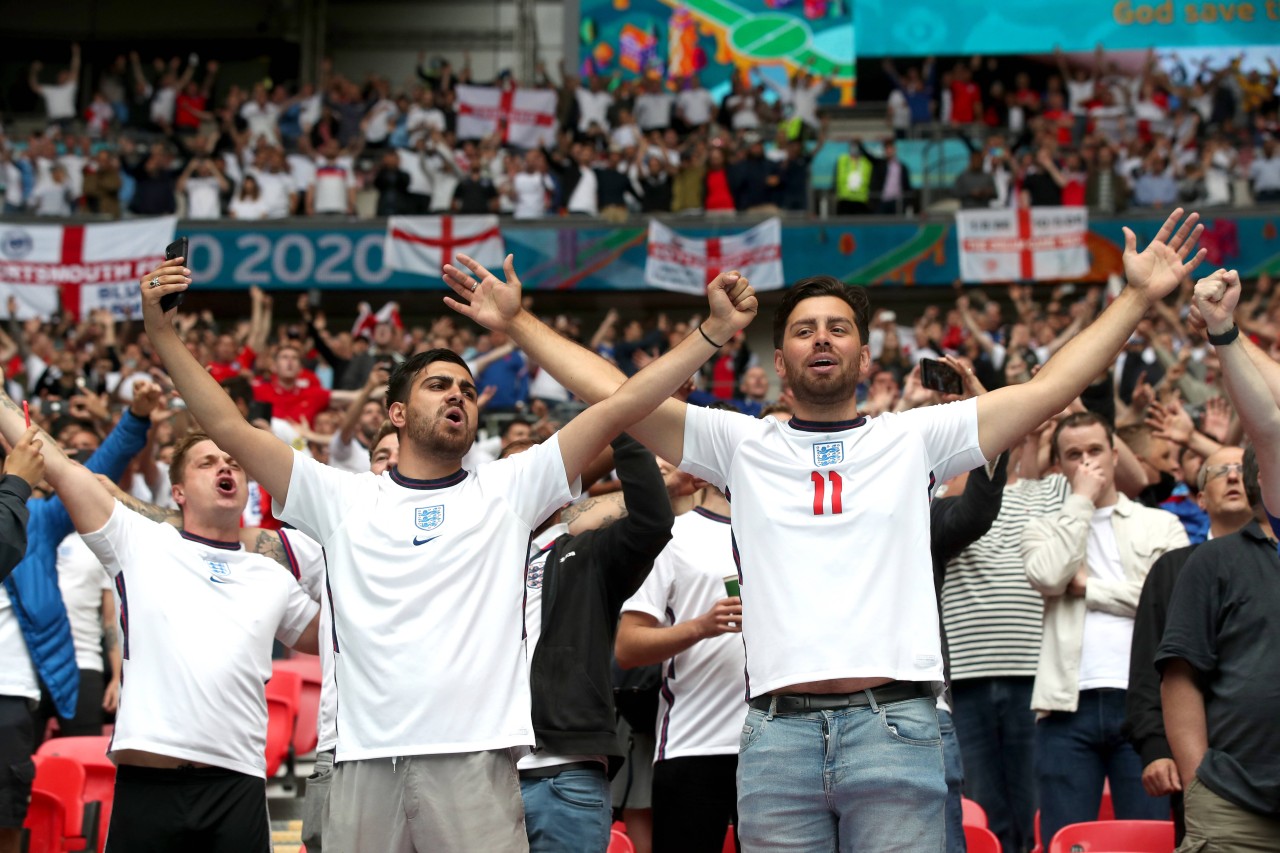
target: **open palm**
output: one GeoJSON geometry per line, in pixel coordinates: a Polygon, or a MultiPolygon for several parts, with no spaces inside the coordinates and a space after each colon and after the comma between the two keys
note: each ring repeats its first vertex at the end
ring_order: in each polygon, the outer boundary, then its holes
{"type": "Polygon", "coordinates": [[[1184,209],[1178,208],[1170,215],[1151,242],[1141,253],[1137,252],[1136,235],[1128,227],[1124,227],[1125,246],[1123,261],[1128,286],[1143,291],[1151,301],[1160,300],[1175,289],[1202,261],[1206,253],[1204,248],[1192,254],[1204,226],[1198,223],[1199,215],[1192,212],[1178,228],[1184,209]]]}
{"type": "Polygon", "coordinates": [[[503,264],[506,281],[500,279],[478,262],[468,256],[459,254],[456,258],[466,269],[447,264],[443,267],[443,278],[458,298],[444,297],[445,303],[452,309],[490,330],[505,331],[509,323],[521,312],[522,296],[521,284],[514,268],[513,255],[507,254],[503,264]]]}

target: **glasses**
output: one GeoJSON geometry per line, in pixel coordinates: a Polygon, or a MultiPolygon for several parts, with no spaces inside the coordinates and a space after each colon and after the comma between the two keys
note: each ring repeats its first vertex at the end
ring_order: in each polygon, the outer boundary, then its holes
{"type": "Polygon", "coordinates": [[[1205,481],[1206,483],[1220,477],[1224,477],[1233,472],[1238,477],[1243,478],[1244,469],[1242,463],[1231,463],[1222,465],[1208,466],[1205,470],[1205,481]]]}

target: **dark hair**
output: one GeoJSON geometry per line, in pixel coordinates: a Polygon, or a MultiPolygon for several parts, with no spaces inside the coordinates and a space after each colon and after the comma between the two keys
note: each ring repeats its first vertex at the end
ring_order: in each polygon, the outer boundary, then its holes
{"type": "Polygon", "coordinates": [[[412,382],[419,372],[431,364],[437,362],[446,362],[463,367],[470,376],[471,372],[465,360],[451,350],[442,348],[434,348],[417,354],[396,366],[389,379],[385,400],[388,411],[393,403],[407,403],[412,382]]]}
{"type": "Polygon", "coordinates": [[[805,299],[826,296],[834,296],[845,302],[851,307],[862,345],[867,345],[869,337],[870,300],[865,289],[857,285],[847,285],[833,276],[819,275],[800,280],[785,292],[782,301],[775,310],[773,324],[774,348],[781,348],[789,318],[798,304],[805,299]]]}
{"type": "Polygon", "coordinates": [[[398,434],[398,430],[390,420],[384,420],[369,447],[370,453],[372,453],[386,436],[394,434],[398,434]]]}
{"type": "Polygon", "coordinates": [[[1061,433],[1066,429],[1086,427],[1093,425],[1099,425],[1103,427],[1107,437],[1108,444],[1114,447],[1114,428],[1109,420],[1092,411],[1084,411],[1071,414],[1062,419],[1055,428],[1051,443],[1051,462],[1059,462],[1059,442],[1061,433]]]}
{"type": "Polygon", "coordinates": [[[540,444],[541,442],[530,437],[529,439],[522,439],[512,442],[502,449],[498,458],[505,459],[517,453],[527,450],[540,444]]]}
{"type": "Polygon", "coordinates": [[[1259,480],[1260,469],[1254,445],[1250,442],[1245,448],[1242,464],[1244,485],[1247,499],[1251,507],[1258,507],[1262,505],[1262,498],[1259,480]]]}
{"type": "Polygon", "coordinates": [[[505,439],[509,434],[512,428],[519,425],[524,425],[531,428],[533,423],[521,417],[515,417],[508,421],[501,427],[500,438],[505,439]]]}
{"type": "Polygon", "coordinates": [[[235,376],[222,381],[221,386],[230,398],[235,402],[243,401],[248,405],[254,403],[254,396],[252,386],[249,380],[243,376],[235,376]]]}
{"type": "Polygon", "coordinates": [[[741,410],[731,402],[723,400],[719,400],[709,404],[705,407],[712,410],[728,411],[734,413],[741,413],[741,410]]]}
{"type": "Polygon", "coordinates": [[[210,436],[197,430],[192,430],[180,438],[174,445],[172,458],[169,470],[169,478],[171,485],[176,485],[182,481],[187,463],[187,455],[191,448],[202,441],[212,440],[210,436]]]}

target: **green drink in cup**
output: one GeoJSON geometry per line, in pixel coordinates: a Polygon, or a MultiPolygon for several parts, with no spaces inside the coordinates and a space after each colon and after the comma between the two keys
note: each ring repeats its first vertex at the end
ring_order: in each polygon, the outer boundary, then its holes
{"type": "Polygon", "coordinates": [[[725,587],[726,593],[728,597],[740,597],[740,588],[738,574],[725,575],[723,579],[725,587]]]}

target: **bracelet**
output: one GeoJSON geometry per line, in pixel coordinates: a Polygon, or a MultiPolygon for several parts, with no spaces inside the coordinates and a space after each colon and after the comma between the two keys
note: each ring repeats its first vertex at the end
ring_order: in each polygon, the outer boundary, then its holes
{"type": "Polygon", "coordinates": [[[1207,339],[1210,344],[1216,347],[1230,345],[1238,338],[1240,331],[1238,325],[1234,324],[1229,330],[1220,334],[1207,333],[1207,339]]]}
{"type": "Polygon", "coordinates": [[[711,339],[703,329],[701,322],[697,328],[698,331],[707,342],[717,349],[722,348],[722,344],[717,343],[711,339]]]}

